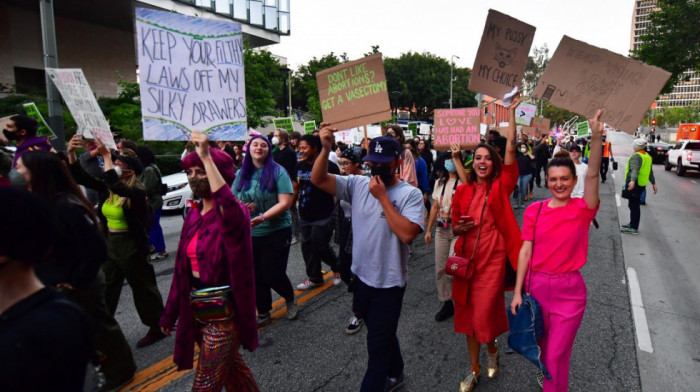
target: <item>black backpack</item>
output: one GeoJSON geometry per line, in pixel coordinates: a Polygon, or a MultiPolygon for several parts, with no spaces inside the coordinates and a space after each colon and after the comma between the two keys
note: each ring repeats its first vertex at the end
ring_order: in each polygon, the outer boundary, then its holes
{"type": "Polygon", "coordinates": [[[160,192],[159,192],[161,196],[165,196],[167,193],[167,184],[163,183],[161,174],[159,170],[156,166],[152,165],[149,166],[155,171],[155,172],[158,178],[160,186],[160,192]]]}

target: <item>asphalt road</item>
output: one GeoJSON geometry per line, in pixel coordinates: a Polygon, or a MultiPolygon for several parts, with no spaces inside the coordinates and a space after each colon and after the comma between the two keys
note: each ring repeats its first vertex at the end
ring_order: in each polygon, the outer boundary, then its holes
{"type": "MultiPolygon", "coordinates": [[[[700,383],[700,272],[699,258],[700,248],[700,172],[688,171],[685,177],[677,177],[675,168],[669,172],[664,171],[663,165],[654,165],[653,169],[659,192],[654,196],[651,186],[647,186],[646,205],[642,207],[639,235],[623,235],[622,242],[628,275],[633,281],[635,275],[640,288],[636,308],[637,351],[643,391],[697,391],[700,383]]],[[[623,186],[626,161],[633,151],[631,147],[632,137],[622,133],[613,133],[610,138],[615,156],[619,158],[620,170],[614,180],[618,191],[623,186]]],[[[622,199],[618,210],[620,222],[629,223],[629,211],[626,200],[622,199]]]]}
{"type": "MultiPolygon", "coordinates": [[[[351,297],[342,284],[334,287],[329,283],[322,290],[318,289],[300,299],[300,316],[294,321],[285,320],[282,309],[277,315],[280,319],[260,331],[260,346],[254,353],[244,352],[244,356],[262,391],[358,391],[366,366],[366,329],[350,337],[344,332],[351,313],[351,297]]],[[[582,326],[576,339],[571,362],[570,391],[641,391],[632,316],[614,193],[616,189],[610,181],[601,187],[600,229],[591,228],[588,262],[582,270],[588,286],[588,303],[582,326]]],[[[468,357],[465,337],[453,332],[452,320],[437,324],[433,318],[439,307],[434,280],[434,248],[425,246],[421,236],[415,253],[409,261],[409,279],[398,333],[405,361],[406,391],[455,391],[466,374],[468,357]]],[[[192,386],[193,372],[176,372],[170,367],[174,343],[172,337],[147,348],[133,350],[139,371],[134,382],[124,389],[132,391],[186,391],[192,386]]],[[[501,372],[495,380],[481,379],[478,391],[536,391],[535,367],[517,355],[504,355],[501,351],[501,372]]],[[[146,331],[135,312],[130,289],[124,288],[117,317],[132,347],[146,331]]],[[[303,281],[305,276],[299,245],[294,245],[290,256],[288,272],[293,284],[303,281]]],[[[164,299],[169,291],[173,262],[173,257],[155,264],[160,289],[164,299]]],[[[182,218],[176,215],[163,217],[168,249],[175,250],[182,218]]],[[[550,197],[547,188],[535,188],[535,195],[538,200],[550,197]]],[[[505,344],[506,335],[498,338],[502,348],[505,344]]],[[[522,221],[522,210],[516,210],[516,216],[522,221]]],[[[485,364],[485,350],[480,363],[485,364]]],[[[505,306],[511,298],[507,295],[505,306]]]]}

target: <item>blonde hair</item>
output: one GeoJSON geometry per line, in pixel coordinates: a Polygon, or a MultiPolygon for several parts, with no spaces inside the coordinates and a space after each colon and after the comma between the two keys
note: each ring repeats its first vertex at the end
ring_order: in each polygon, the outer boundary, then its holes
{"type": "MultiPolygon", "coordinates": [[[[119,206],[120,207],[125,205],[129,208],[131,208],[131,200],[126,197],[122,197],[112,192],[111,188],[109,191],[109,196],[108,200],[112,201],[116,200],[115,206],[119,206]]],[[[138,178],[135,173],[124,183],[130,187],[136,187],[145,190],[144,186],[138,178]]]]}

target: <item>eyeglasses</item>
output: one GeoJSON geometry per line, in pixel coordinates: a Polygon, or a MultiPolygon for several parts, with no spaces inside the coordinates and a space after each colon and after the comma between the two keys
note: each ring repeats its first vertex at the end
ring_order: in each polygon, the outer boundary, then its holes
{"type": "Polygon", "coordinates": [[[185,172],[187,176],[188,177],[192,177],[197,176],[195,177],[202,178],[207,176],[206,170],[202,169],[187,169],[185,172]]]}
{"type": "Polygon", "coordinates": [[[350,161],[346,161],[344,162],[339,162],[339,165],[345,167],[343,166],[348,166],[352,164],[354,162],[350,161]]]}

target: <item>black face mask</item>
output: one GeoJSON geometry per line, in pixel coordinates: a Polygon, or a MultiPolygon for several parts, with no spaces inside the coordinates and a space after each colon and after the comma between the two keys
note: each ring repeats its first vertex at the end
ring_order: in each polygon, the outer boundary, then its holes
{"type": "Polygon", "coordinates": [[[372,166],[371,169],[371,175],[374,176],[378,175],[384,184],[387,185],[393,180],[394,174],[391,167],[383,166],[372,166]]]}
{"type": "Polygon", "coordinates": [[[208,178],[189,178],[188,180],[194,199],[211,198],[211,190],[208,178]]]}
{"type": "Polygon", "coordinates": [[[16,132],[11,132],[6,129],[4,129],[3,132],[4,135],[7,140],[10,141],[17,140],[17,136],[16,132]]]}

